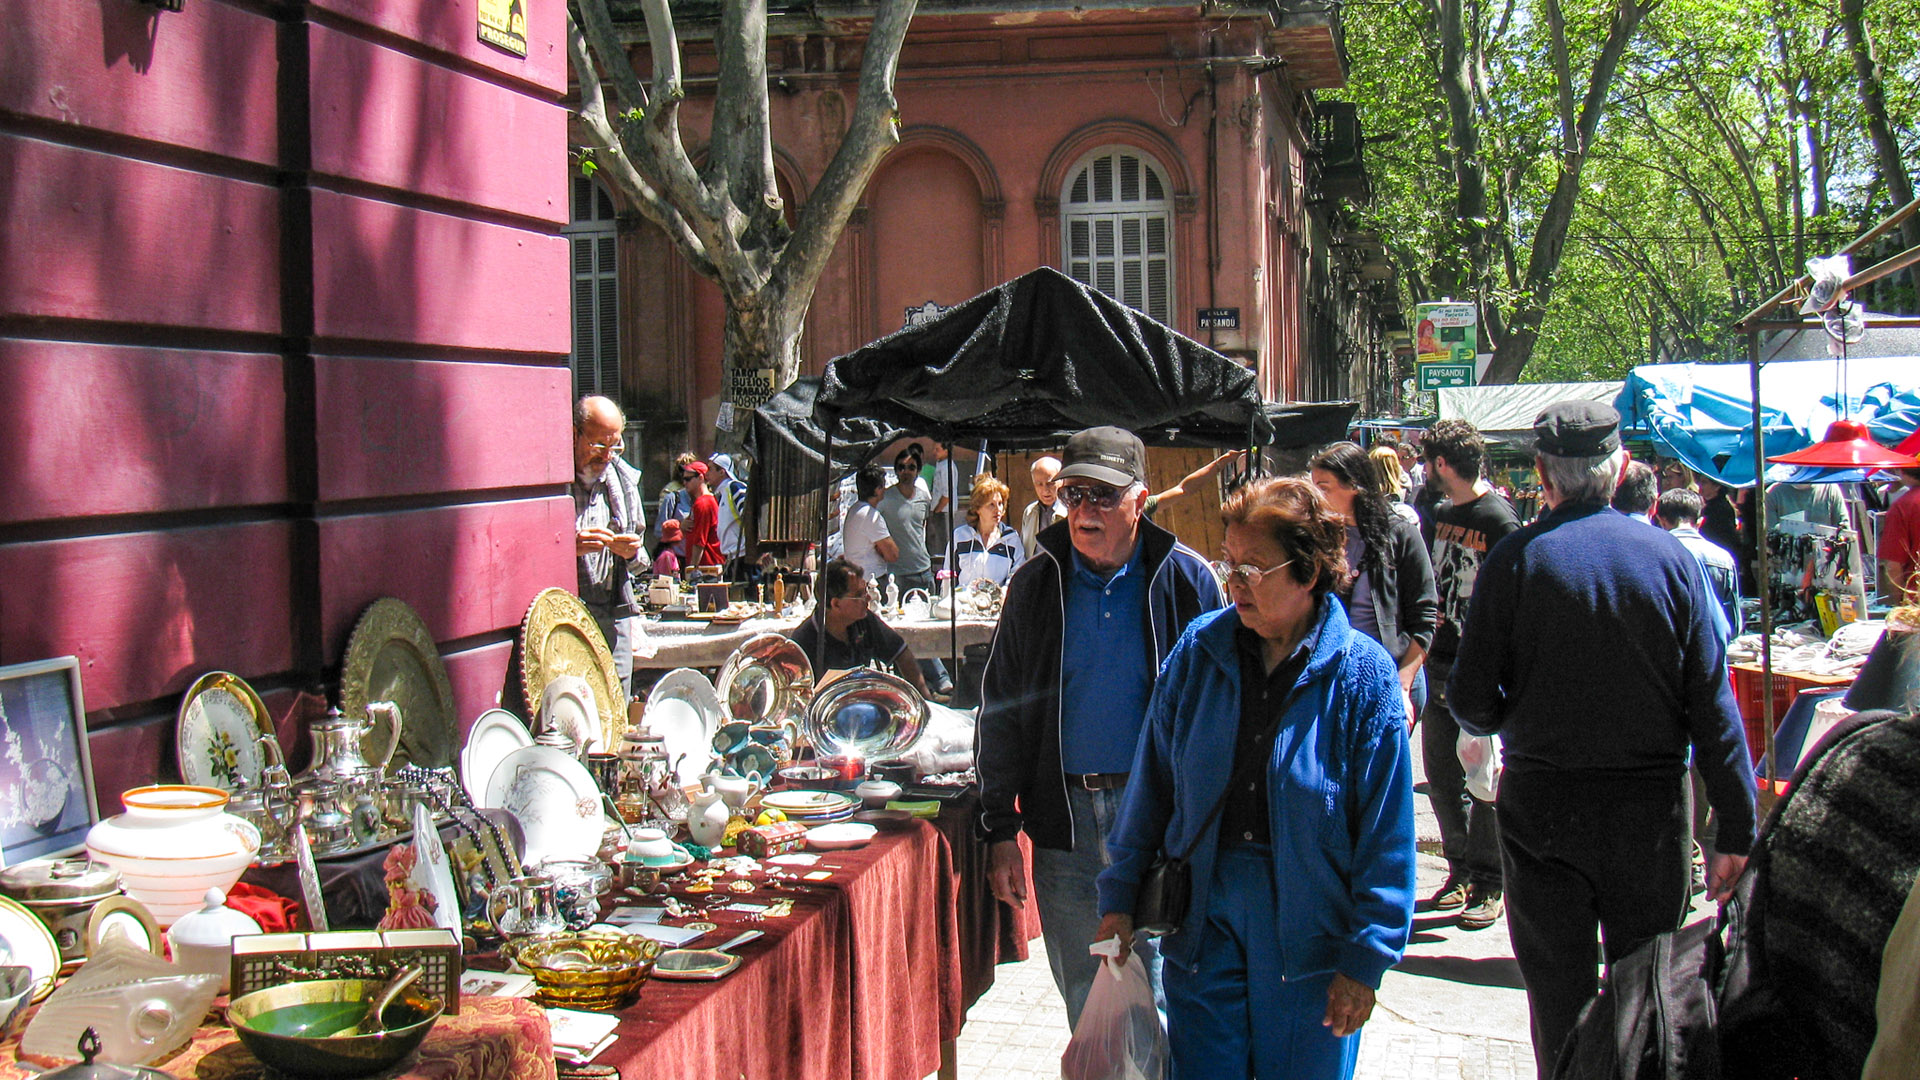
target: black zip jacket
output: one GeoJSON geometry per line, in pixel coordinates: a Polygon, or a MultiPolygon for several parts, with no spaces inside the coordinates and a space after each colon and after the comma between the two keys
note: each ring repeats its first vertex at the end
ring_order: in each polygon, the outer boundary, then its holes
{"type": "MultiPolygon", "coordinates": [[[[1038,551],[1012,576],[983,677],[982,702],[976,730],[975,757],[981,788],[981,829],[987,842],[1014,840],[1024,828],[1034,845],[1070,851],[1075,846],[1060,745],[1060,691],[1066,577],[1072,565],[1069,525],[1063,520],[1038,533],[1038,551]]],[[[1138,527],[1148,576],[1148,613],[1138,630],[1149,635],[1156,673],[1190,621],[1225,604],[1223,595],[1204,558],[1165,529],[1143,518],[1138,527]]],[[[1115,718],[1138,728],[1145,717],[1115,718]]]]}

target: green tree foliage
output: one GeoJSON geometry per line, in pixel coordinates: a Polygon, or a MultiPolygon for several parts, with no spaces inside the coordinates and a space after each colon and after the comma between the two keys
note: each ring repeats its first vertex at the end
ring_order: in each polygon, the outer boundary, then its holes
{"type": "MultiPolygon", "coordinates": [[[[1361,104],[1377,197],[1371,209],[1415,299],[1474,298],[1508,373],[1534,381],[1617,377],[1636,363],[1729,356],[1731,323],[1799,274],[1806,258],[1834,251],[1893,208],[1903,176],[1889,186],[1885,151],[1872,140],[1857,64],[1838,0],[1669,0],[1645,11],[1604,91],[1604,110],[1583,155],[1573,153],[1568,115],[1577,115],[1608,36],[1619,28],[1625,1],[1505,0],[1460,8],[1466,66],[1450,65],[1444,3],[1346,7],[1352,72],[1348,95],[1361,104]],[[1448,110],[1448,71],[1464,71],[1472,102],[1464,141],[1461,112],[1448,110]],[[1485,171],[1484,205],[1460,179],[1460,147],[1473,151],[1485,171]],[[1563,225],[1558,257],[1541,246],[1563,225]],[[1530,305],[1538,305],[1536,336],[1525,335],[1530,305]],[[1564,181],[1571,168],[1579,177],[1570,194],[1564,181]]],[[[1920,5],[1865,0],[1861,27],[1875,58],[1886,130],[1908,161],[1920,145],[1920,5]]]]}

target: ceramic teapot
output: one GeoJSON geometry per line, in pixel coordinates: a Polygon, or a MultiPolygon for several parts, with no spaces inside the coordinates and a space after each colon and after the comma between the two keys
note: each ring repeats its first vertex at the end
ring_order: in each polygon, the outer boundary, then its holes
{"type": "Polygon", "coordinates": [[[324,721],[311,729],[316,758],[306,776],[330,779],[346,779],[371,768],[384,769],[399,746],[403,719],[398,706],[391,702],[370,702],[367,706],[367,718],[349,719],[337,708],[330,708],[324,721]],[[367,761],[363,747],[363,738],[373,730],[373,716],[377,711],[388,719],[389,733],[386,747],[377,761],[367,761]]]}
{"type": "Polygon", "coordinates": [[[703,777],[703,783],[717,791],[724,801],[731,813],[738,814],[743,812],[746,803],[764,789],[764,782],[759,772],[749,772],[746,776],[727,775],[715,770],[703,777]]]}
{"type": "Polygon", "coordinates": [[[687,815],[686,825],[693,843],[711,849],[720,848],[733,812],[720,790],[713,786],[718,774],[710,774],[704,778],[702,790],[693,797],[687,815]]]}

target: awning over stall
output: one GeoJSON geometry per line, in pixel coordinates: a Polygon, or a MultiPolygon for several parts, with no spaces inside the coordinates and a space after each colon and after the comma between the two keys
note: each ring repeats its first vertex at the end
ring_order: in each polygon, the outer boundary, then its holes
{"type": "Polygon", "coordinates": [[[1486,437],[1508,441],[1523,437],[1530,438],[1535,420],[1546,407],[1554,403],[1575,400],[1613,401],[1622,386],[1620,381],[1604,382],[1516,384],[1441,389],[1436,392],[1439,419],[1465,419],[1486,437]]]}

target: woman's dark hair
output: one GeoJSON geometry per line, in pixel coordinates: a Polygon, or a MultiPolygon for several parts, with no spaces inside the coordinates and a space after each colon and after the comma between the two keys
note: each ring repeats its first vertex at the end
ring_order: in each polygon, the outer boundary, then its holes
{"type": "Polygon", "coordinates": [[[1291,562],[1288,571],[1297,583],[1311,588],[1317,597],[1345,585],[1351,573],[1345,557],[1345,527],[1333,514],[1319,490],[1305,477],[1270,478],[1249,483],[1230,495],[1221,510],[1225,525],[1244,525],[1271,535],[1291,562]]]}
{"type": "Polygon", "coordinates": [[[914,443],[903,449],[895,456],[894,462],[896,469],[901,465],[906,464],[910,462],[915,469],[919,469],[923,463],[919,443],[914,443]]]}
{"type": "Polygon", "coordinates": [[[886,481],[882,470],[876,466],[869,465],[861,468],[856,475],[855,482],[856,498],[863,502],[872,498],[884,489],[886,481]]]}
{"type": "Polygon", "coordinates": [[[1363,543],[1361,564],[1355,571],[1376,571],[1385,565],[1385,555],[1391,546],[1391,532],[1394,514],[1391,503],[1380,490],[1377,471],[1366,451],[1352,441],[1329,444],[1311,457],[1308,467],[1328,472],[1344,485],[1356,489],[1354,500],[1354,515],[1363,543]]]}

